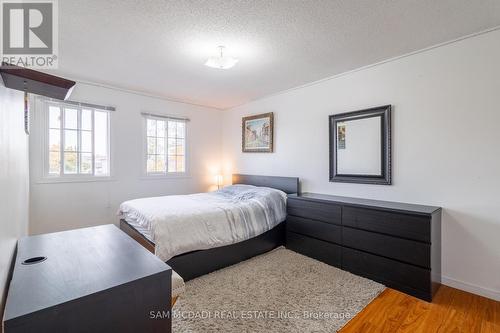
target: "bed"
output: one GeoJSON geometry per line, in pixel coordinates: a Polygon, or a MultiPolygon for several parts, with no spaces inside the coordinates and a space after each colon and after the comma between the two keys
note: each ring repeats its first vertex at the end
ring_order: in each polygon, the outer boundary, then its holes
{"type": "MultiPolygon", "coordinates": [[[[194,278],[228,266],[269,251],[279,246],[284,245],[284,240],[285,230],[284,223],[279,223],[269,230],[254,237],[228,245],[221,246],[200,250],[196,250],[178,254],[170,258],[167,252],[153,241],[151,236],[142,228],[138,227],[138,223],[129,223],[124,219],[120,219],[120,228],[151,252],[154,253],[160,252],[160,257],[167,258],[165,261],[169,265],[187,281],[194,278]]],[[[250,185],[258,187],[271,188],[284,192],[284,194],[293,194],[299,192],[299,179],[294,177],[278,177],[235,174],[232,178],[232,183],[242,185],[250,185]]],[[[200,207],[207,204],[200,203],[200,207]]],[[[195,195],[193,199],[198,199],[195,195]]]]}

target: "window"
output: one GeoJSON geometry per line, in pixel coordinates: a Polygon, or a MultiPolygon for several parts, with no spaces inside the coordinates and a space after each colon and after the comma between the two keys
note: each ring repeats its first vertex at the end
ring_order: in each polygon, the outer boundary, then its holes
{"type": "Polygon", "coordinates": [[[46,176],[65,178],[88,176],[93,177],[103,177],[110,176],[110,147],[109,130],[110,116],[109,111],[83,106],[77,103],[59,103],[47,102],[47,132],[48,138],[47,151],[46,176]]]}
{"type": "Polygon", "coordinates": [[[145,119],[146,121],[146,149],[145,160],[146,173],[149,175],[163,175],[186,172],[186,121],[162,118],[148,115],[145,119]]]}

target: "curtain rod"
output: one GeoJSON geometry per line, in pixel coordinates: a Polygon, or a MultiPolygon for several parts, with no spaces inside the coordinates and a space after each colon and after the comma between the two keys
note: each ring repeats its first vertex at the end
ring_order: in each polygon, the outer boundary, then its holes
{"type": "Polygon", "coordinates": [[[191,120],[188,118],[175,116],[163,115],[153,114],[151,113],[141,112],[141,115],[146,116],[161,118],[175,120],[184,121],[189,122],[191,120]]]}
{"type": "Polygon", "coordinates": [[[90,108],[103,110],[108,111],[116,111],[116,108],[111,106],[105,106],[96,104],[66,100],[61,100],[50,98],[43,98],[44,100],[57,103],[64,103],[77,106],[90,108]]]}

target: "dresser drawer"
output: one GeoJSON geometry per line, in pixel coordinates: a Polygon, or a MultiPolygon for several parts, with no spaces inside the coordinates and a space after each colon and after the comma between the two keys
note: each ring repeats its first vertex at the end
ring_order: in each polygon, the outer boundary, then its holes
{"type": "Polygon", "coordinates": [[[349,247],[380,255],[412,264],[421,266],[425,268],[430,268],[430,244],[388,236],[367,231],[366,231],[344,227],[342,230],[343,245],[349,247]]]}
{"type": "Polygon", "coordinates": [[[342,268],[357,275],[363,276],[384,284],[390,287],[404,291],[412,295],[429,300],[431,296],[431,271],[411,265],[359,251],[347,248],[342,248],[342,268]]]}
{"type": "Polygon", "coordinates": [[[390,235],[421,241],[430,243],[430,235],[431,231],[430,224],[430,217],[421,216],[381,211],[371,209],[348,207],[343,207],[342,220],[343,225],[361,229],[383,233],[390,235]]]}
{"type": "Polygon", "coordinates": [[[291,199],[289,198],[287,202],[288,210],[288,214],[291,215],[302,217],[340,225],[341,223],[342,211],[340,205],[311,201],[295,199],[291,199]]]}
{"type": "Polygon", "coordinates": [[[340,267],[341,265],[341,247],[331,243],[311,238],[292,232],[287,231],[286,243],[286,247],[291,250],[305,255],[333,266],[340,267]]]}
{"type": "Polygon", "coordinates": [[[294,216],[288,216],[286,224],[287,226],[287,230],[290,231],[322,240],[339,244],[341,244],[341,227],[333,224],[308,219],[294,216]]]}

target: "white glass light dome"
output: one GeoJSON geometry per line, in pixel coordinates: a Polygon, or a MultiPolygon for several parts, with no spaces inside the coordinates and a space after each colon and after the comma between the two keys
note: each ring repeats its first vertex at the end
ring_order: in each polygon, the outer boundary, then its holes
{"type": "Polygon", "coordinates": [[[223,56],[225,55],[223,54],[225,47],[223,46],[219,46],[220,51],[220,55],[216,57],[211,57],[206,61],[205,65],[212,68],[221,69],[229,69],[233,67],[239,60],[235,58],[223,56]]]}

